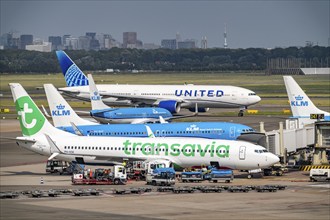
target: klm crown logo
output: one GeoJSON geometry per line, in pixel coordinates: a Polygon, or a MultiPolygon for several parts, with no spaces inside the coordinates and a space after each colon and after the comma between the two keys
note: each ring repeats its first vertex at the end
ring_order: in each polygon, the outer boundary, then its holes
{"type": "Polygon", "coordinates": [[[303,101],[304,97],[300,95],[294,97],[295,99],[295,101],[292,101],[290,102],[291,106],[301,107],[304,106],[308,106],[308,104],[309,106],[308,101],[303,101]]]}
{"type": "Polygon", "coordinates": [[[65,105],[60,104],[56,106],[56,110],[52,110],[51,112],[52,116],[69,116],[70,114],[70,110],[65,110],[65,105]]]}
{"type": "Polygon", "coordinates": [[[55,107],[59,110],[63,110],[65,107],[65,105],[60,104],[55,107]]]}
{"type": "Polygon", "coordinates": [[[98,92],[96,91],[94,91],[92,97],[91,95],[91,100],[96,101],[101,100],[101,98],[98,92]]]}

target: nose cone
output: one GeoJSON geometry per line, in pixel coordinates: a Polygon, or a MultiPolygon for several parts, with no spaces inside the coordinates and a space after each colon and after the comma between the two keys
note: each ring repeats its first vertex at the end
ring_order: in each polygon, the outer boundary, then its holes
{"type": "Polygon", "coordinates": [[[270,166],[272,166],[274,164],[278,163],[280,161],[279,157],[278,157],[275,155],[271,153],[270,154],[268,157],[268,160],[266,161],[268,161],[270,166]]]}
{"type": "Polygon", "coordinates": [[[255,104],[261,101],[261,98],[257,95],[250,97],[250,102],[251,100],[252,104],[255,104]]]}

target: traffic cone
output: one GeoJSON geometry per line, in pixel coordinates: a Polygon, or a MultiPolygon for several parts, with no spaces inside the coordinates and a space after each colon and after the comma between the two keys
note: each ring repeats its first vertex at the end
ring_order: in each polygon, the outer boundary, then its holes
{"type": "Polygon", "coordinates": [[[44,181],[42,176],[40,179],[40,184],[44,184],[44,181]]]}

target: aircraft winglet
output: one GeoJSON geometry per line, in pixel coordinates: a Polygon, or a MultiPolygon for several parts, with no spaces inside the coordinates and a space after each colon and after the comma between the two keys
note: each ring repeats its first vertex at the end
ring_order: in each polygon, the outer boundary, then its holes
{"type": "Polygon", "coordinates": [[[104,104],[95,83],[93,78],[91,74],[88,74],[89,87],[90,97],[92,108],[93,110],[100,109],[110,109],[110,107],[104,104]]]}
{"type": "Polygon", "coordinates": [[[51,117],[48,113],[44,106],[42,104],[41,106],[42,108],[45,116],[48,118],[52,118],[51,117]]]}
{"type": "Polygon", "coordinates": [[[71,125],[76,135],[80,136],[84,136],[80,129],[72,122],[70,122],[71,125]]]}

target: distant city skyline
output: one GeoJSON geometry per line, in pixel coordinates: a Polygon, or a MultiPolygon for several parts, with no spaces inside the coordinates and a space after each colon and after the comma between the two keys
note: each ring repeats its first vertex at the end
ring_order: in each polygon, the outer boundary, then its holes
{"type": "Polygon", "coordinates": [[[228,48],[247,48],[251,47],[266,48],[297,46],[305,46],[307,40],[321,46],[329,46],[330,33],[329,26],[329,19],[330,4],[328,0],[294,1],[220,1],[213,0],[207,1],[188,0],[174,1],[157,0],[153,1],[111,1],[93,1],[81,0],[63,1],[1,0],[0,35],[16,30],[18,36],[24,34],[32,34],[35,38],[40,38],[47,42],[49,36],[62,36],[68,34],[76,37],[85,35],[86,32],[95,32],[99,34],[110,34],[113,38],[122,43],[124,32],[137,32],[137,39],[145,43],[153,43],[161,46],[162,39],[176,39],[176,32],[180,33],[182,39],[196,39],[200,48],[202,38],[206,36],[208,47],[224,47],[224,28],[226,23],[228,48]]]}

